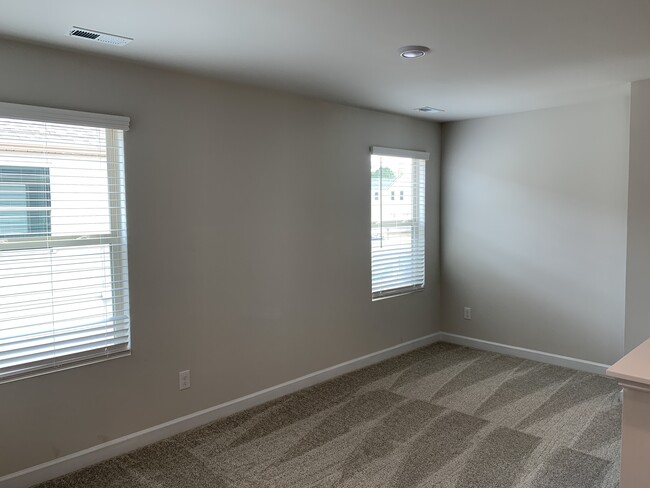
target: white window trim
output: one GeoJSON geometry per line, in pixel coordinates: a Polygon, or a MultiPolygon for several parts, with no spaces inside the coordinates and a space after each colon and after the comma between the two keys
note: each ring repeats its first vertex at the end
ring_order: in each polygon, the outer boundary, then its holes
{"type": "Polygon", "coordinates": [[[101,114],[86,112],[35,106],[0,102],[0,117],[6,118],[74,125],[128,131],[130,127],[130,118],[123,116],[101,114]]]}
{"type": "MultiPolygon", "coordinates": [[[[0,102],[0,118],[81,126],[126,131],[130,129],[130,117],[110,115],[0,102]]],[[[131,355],[131,341],[129,332],[129,340],[125,343],[106,347],[104,354],[97,354],[91,350],[36,362],[25,363],[26,367],[0,377],[0,384],[82,366],[131,355]]],[[[122,243],[126,246],[126,216],[111,212],[111,234],[100,234],[72,236],[66,236],[62,238],[50,237],[49,242],[59,241],[55,247],[67,247],[122,243]]],[[[108,164],[108,171],[113,174],[109,179],[109,185],[113,187],[109,190],[110,208],[116,208],[123,205],[125,193],[119,182],[123,180],[123,165],[108,164]]],[[[0,238],[1,250],[6,251],[28,249],[43,249],[42,238],[23,238],[0,238]]],[[[123,253],[111,248],[112,264],[112,273],[117,274],[113,282],[128,281],[128,272],[122,265],[123,253]]],[[[110,144],[107,138],[107,145],[115,147],[106,154],[109,162],[124,161],[124,156],[116,147],[115,143],[110,144]]],[[[114,315],[123,315],[125,303],[117,303],[114,315]]],[[[107,132],[107,137],[115,137],[115,133],[107,132]]]]}
{"type": "Polygon", "coordinates": [[[370,151],[371,155],[399,157],[415,159],[428,161],[430,157],[430,152],[390,148],[378,146],[371,146],[370,151]]]}
{"type": "MultiPolygon", "coordinates": [[[[370,149],[371,156],[381,156],[407,158],[411,159],[415,162],[417,160],[424,161],[426,165],[431,153],[424,151],[409,150],[376,146],[371,146],[370,149]]],[[[423,291],[425,285],[424,283],[413,285],[372,292],[372,300],[376,301],[408,294],[416,292],[423,291]]],[[[421,216],[414,216],[413,221],[418,221],[421,216]]],[[[426,232],[426,223],[422,229],[422,233],[426,232]]],[[[426,269],[426,253],[425,255],[425,271],[426,269]]],[[[426,184],[423,180],[421,183],[426,184]]],[[[416,211],[420,208],[415,208],[416,211]]],[[[372,285],[372,276],[371,283],[372,285]]]]}

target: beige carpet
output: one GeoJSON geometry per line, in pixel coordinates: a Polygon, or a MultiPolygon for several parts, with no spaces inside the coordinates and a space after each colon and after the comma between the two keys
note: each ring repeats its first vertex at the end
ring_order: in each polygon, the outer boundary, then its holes
{"type": "Polygon", "coordinates": [[[616,383],[604,377],[492,353],[439,343],[336,379],[44,484],[40,488],[123,487],[188,487],[429,487],[452,488],[614,488],[618,486],[620,436],[620,408],[616,383]]]}

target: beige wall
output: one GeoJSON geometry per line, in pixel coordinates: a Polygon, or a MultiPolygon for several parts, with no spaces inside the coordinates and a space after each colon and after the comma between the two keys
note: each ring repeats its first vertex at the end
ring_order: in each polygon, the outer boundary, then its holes
{"type": "Polygon", "coordinates": [[[627,352],[650,337],[650,318],[648,312],[650,301],[650,80],[632,83],[632,93],[630,134],[629,189],[628,213],[627,266],[625,347],[627,352]]]}
{"type": "Polygon", "coordinates": [[[625,292],[626,219],[628,167],[629,90],[627,86],[614,90],[607,98],[586,104],[448,124],[443,125],[442,210],[442,277],[443,329],[452,333],[608,364],[618,359],[623,351],[625,292]],[[473,321],[463,320],[463,306],[473,307],[473,321]]]}
{"type": "Polygon", "coordinates": [[[127,189],[133,352],[131,357],[0,385],[0,476],[128,434],[435,331],[439,304],[438,269],[438,180],[439,128],[437,124],[108,60],[6,41],[0,41],[0,101],[131,116],[133,129],[126,135],[127,189]],[[432,158],[427,167],[427,284],[425,292],[371,303],[369,222],[370,216],[369,145],[377,145],[431,151],[432,158]],[[192,373],[192,388],[179,393],[177,372],[189,368],[192,373]]]}

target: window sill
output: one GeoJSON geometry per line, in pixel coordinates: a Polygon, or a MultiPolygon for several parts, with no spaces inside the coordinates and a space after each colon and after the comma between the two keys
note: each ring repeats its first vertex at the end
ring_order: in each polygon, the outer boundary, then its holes
{"type": "Polygon", "coordinates": [[[44,375],[72,369],[89,365],[108,361],[125,357],[131,356],[131,350],[129,350],[101,357],[96,357],[85,360],[81,360],[41,369],[13,375],[4,378],[0,378],[0,385],[44,375]]]}

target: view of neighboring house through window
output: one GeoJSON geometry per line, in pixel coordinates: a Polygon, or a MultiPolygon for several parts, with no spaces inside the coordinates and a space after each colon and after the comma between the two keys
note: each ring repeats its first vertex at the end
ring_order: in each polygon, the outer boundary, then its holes
{"type": "MultiPolygon", "coordinates": [[[[0,381],[30,375],[84,362],[94,361],[128,352],[130,342],[123,155],[123,130],[21,118],[15,114],[17,105],[0,104],[0,381]],[[11,111],[11,117],[3,117],[3,108],[11,111]]],[[[58,112],[53,110],[51,117],[56,120],[58,112]]]]}
{"type": "Polygon", "coordinates": [[[372,269],[372,298],[377,299],[412,292],[423,288],[425,277],[425,164],[428,154],[422,152],[373,147],[371,158],[371,195],[379,195],[379,198],[371,198],[371,247],[372,269]],[[399,200],[394,199],[397,191],[399,195],[399,200]]]}
{"type": "Polygon", "coordinates": [[[51,229],[50,218],[50,204],[49,167],[31,167],[0,165],[0,218],[0,237],[5,238],[12,237],[45,236],[49,234],[51,229]]]}

